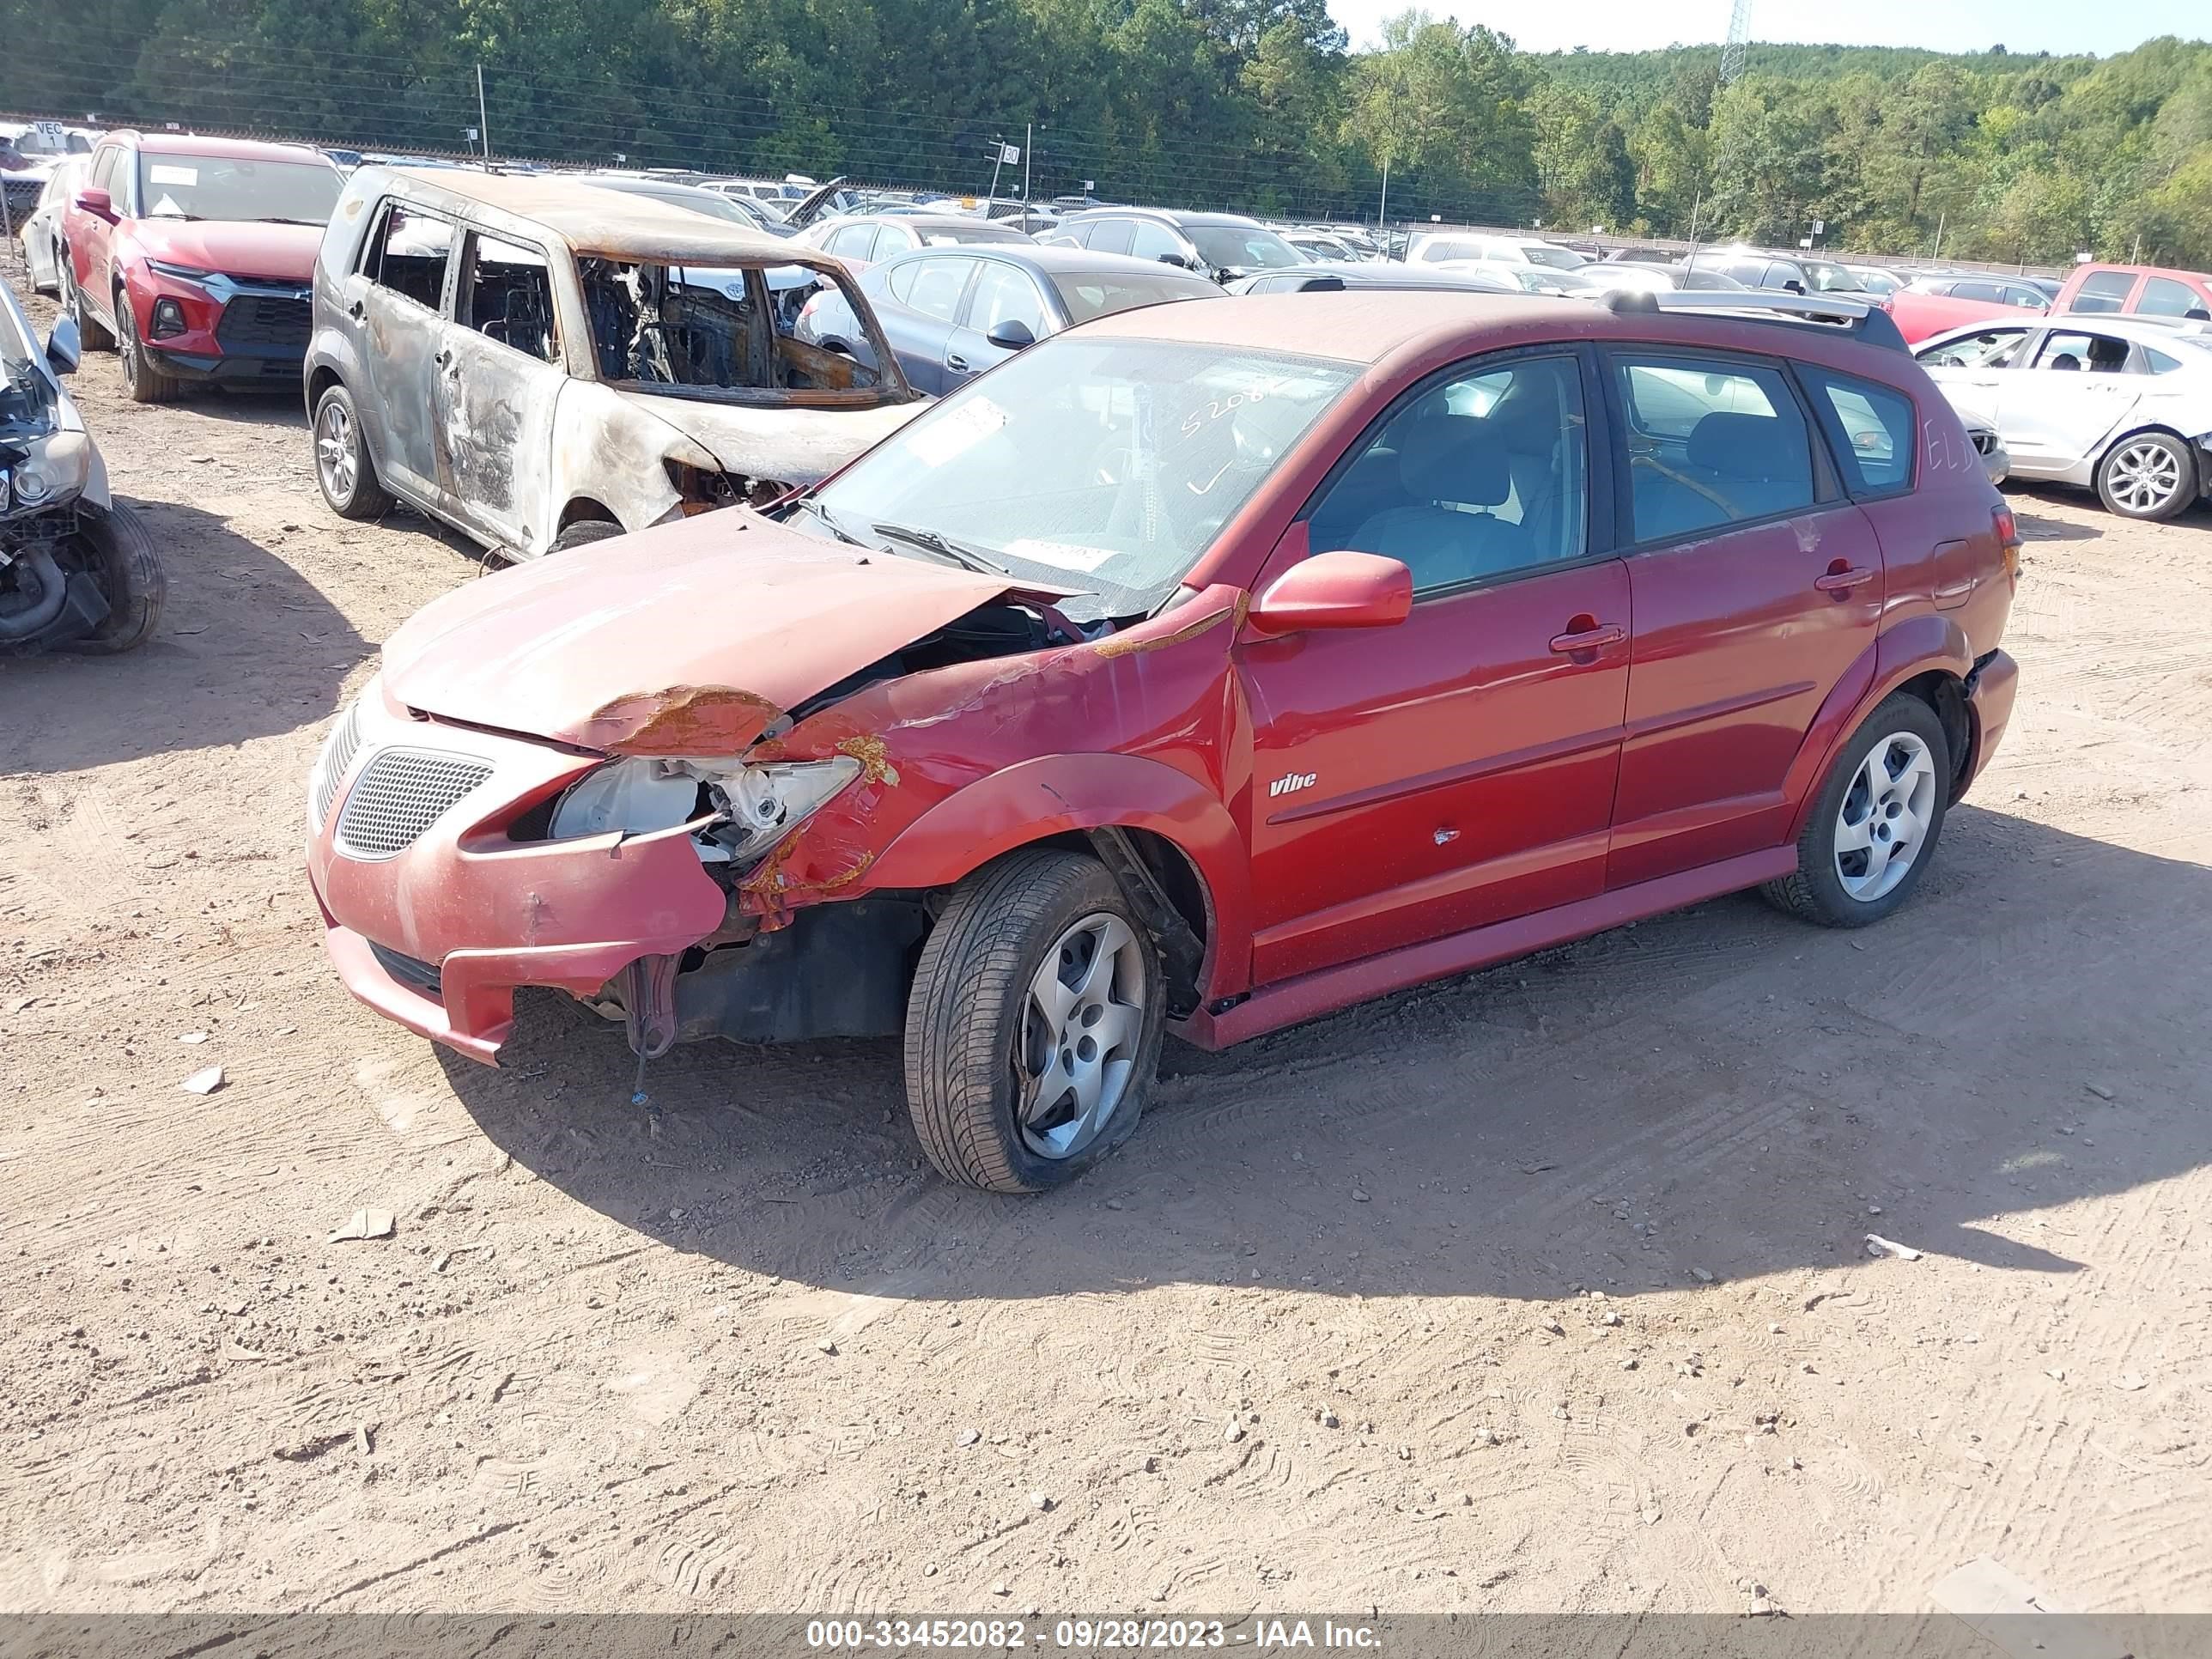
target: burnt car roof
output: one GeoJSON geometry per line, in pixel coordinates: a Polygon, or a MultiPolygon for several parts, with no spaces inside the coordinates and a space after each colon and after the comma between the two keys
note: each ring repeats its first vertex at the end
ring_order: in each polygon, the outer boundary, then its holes
{"type": "Polygon", "coordinates": [[[714,267],[744,264],[799,265],[842,271],[840,262],[757,229],[725,222],[647,195],[611,189],[565,176],[490,173],[465,169],[394,167],[386,171],[411,195],[434,207],[441,197],[458,197],[548,232],[580,255],[714,267]]]}

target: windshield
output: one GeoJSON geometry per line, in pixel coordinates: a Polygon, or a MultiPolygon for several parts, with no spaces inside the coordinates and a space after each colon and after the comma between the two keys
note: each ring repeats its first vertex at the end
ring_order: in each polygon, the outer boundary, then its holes
{"type": "Polygon", "coordinates": [[[335,167],[325,163],[264,161],[237,158],[142,154],[139,161],[140,197],[145,217],[246,222],[283,222],[319,225],[326,224],[342,188],[343,179],[335,167]]]}
{"type": "Polygon", "coordinates": [[[1217,269],[1246,270],[1308,264],[1307,258],[1273,233],[1261,227],[1200,226],[1185,226],[1185,233],[1203,258],[1217,269]]]}
{"type": "MultiPolygon", "coordinates": [[[[875,543],[878,525],[938,533],[1020,576],[1084,591],[1061,608],[1078,621],[1149,613],[1173,591],[1225,525],[1358,371],[1352,365],[1203,344],[1063,336],[1029,349],[892,434],[812,497],[848,534],[875,543]]],[[[831,533],[815,515],[799,515],[792,526],[817,535],[831,533]]],[[[891,539],[892,550],[910,554],[910,544],[891,539]]]]}
{"type": "Polygon", "coordinates": [[[1069,273],[1054,275],[1051,279],[1073,324],[1104,314],[1167,301],[1221,296],[1224,291],[1205,279],[1192,277],[1179,280],[1171,276],[1128,276],[1121,274],[1069,273]]]}
{"type": "MultiPolygon", "coordinates": [[[[829,401],[873,404],[886,396],[878,372],[848,356],[795,340],[778,328],[766,275],[755,266],[711,270],[586,256],[576,264],[599,378],[644,390],[734,401],[780,402],[789,393],[845,394],[829,401]]],[[[843,284],[837,283],[848,305],[866,314],[843,284]]],[[[836,279],[809,270],[809,276],[827,285],[836,279]]]]}
{"type": "Polygon", "coordinates": [[[1531,263],[1558,270],[1571,270],[1577,269],[1589,262],[1573,250],[1544,244],[1522,244],[1521,250],[1524,257],[1531,263]]]}

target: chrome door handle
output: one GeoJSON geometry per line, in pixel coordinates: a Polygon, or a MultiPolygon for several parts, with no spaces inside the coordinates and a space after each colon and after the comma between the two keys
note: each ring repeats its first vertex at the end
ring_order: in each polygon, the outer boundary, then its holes
{"type": "Polygon", "coordinates": [[[1875,579],[1876,571],[1869,568],[1849,568],[1839,570],[1832,569],[1816,579],[1813,586],[1819,591],[1835,593],[1846,593],[1875,579]]]}
{"type": "Polygon", "coordinates": [[[1570,654],[1590,653],[1604,647],[1620,643],[1626,638],[1626,630],[1618,625],[1603,624],[1555,636],[1549,642],[1549,649],[1555,653],[1570,654]]]}
{"type": "Polygon", "coordinates": [[[968,373],[970,366],[965,359],[957,355],[949,355],[945,361],[945,366],[949,370],[957,373],[968,373]]]}

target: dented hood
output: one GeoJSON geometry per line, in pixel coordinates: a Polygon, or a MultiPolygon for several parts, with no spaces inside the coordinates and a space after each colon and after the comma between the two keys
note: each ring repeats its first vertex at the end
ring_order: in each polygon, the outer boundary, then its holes
{"type": "Polygon", "coordinates": [[[790,708],[969,611],[1015,589],[1006,580],[799,535],[744,509],[727,509],[567,551],[467,584],[424,607],[384,647],[385,686],[404,705],[431,714],[611,752],[726,757],[738,753],[790,708]]]}
{"type": "Polygon", "coordinates": [[[684,434],[713,454],[726,471],[805,486],[815,483],[907,422],[928,405],[924,398],[858,409],[761,408],[623,390],[618,395],[684,434]]]}

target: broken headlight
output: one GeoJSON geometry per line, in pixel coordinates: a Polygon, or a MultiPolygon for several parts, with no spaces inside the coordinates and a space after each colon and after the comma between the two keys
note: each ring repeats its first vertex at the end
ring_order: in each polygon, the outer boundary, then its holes
{"type": "Polygon", "coordinates": [[[32,445],[28,455],[12,470],[13,506],[21,509],[41,508],[63,504],[78,495],[89,480],[92,451],[88,438],[82,432],[59,431],[32,445]]]}
{"type": "Polygon", "coordinates": [[[598,768],[564,792],[555,808],[550,825],[551,839],[559,840],[611,833],[645,835],[703,819],[691,839],[708,862],[750,863],[855,779],[862,769],[859,760],[842,756],[814,762],[762,763],[706,759],[623,758],[598,768]]]}

